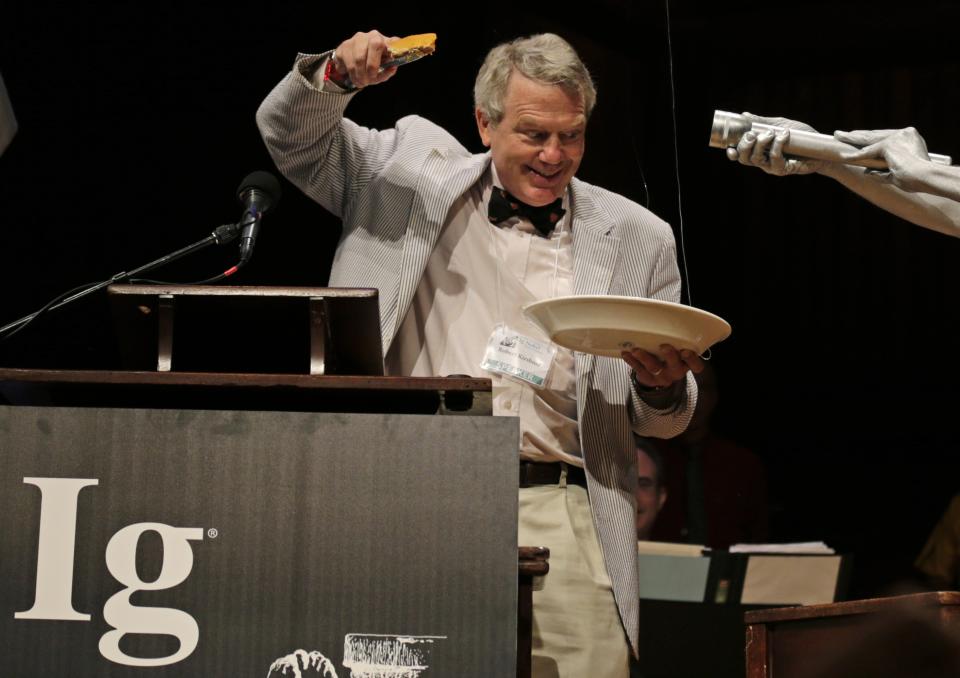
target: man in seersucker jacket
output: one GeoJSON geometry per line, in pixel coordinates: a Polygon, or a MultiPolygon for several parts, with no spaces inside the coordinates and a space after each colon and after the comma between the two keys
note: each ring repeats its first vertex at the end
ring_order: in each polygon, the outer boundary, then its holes
{"type": "Polygon", "coordinates": [[[617,295],[679,301],[680,283],[671,228],[646,209],[618,195],[573,178],[584,152],[585,128],[596,99],[594,84],[576,52],[559,36],[544,33],[492,48],[477,76],[474,93],[479,134],[489,153],[472,154],[440,127],[418,116],[403,117],[392,129],[371,131],[342,116],[356,92],[394,77],[397,67],[381,68],[392,40],[375,31],[356,34],[329,53],[298,56],[293,69],[263,102],[256,117],[263,137],[279,169],[308,195],[343,221],[343,234],[333,263],[330,285],[378,287],[387,372],[416,376],[469,374],[493,379],[494,414],[520,418],[519,543],[549,546],[551,570],[534,596],[534,676],[627,676],[630,648],[637,649],[638,582],[634,516],[635,454],[632,434],[669,438],[685,429],[697,401],[693,374],[703,369],[700,356],[665,344],[657,355],[636,349],[617,358],[599,357],[554,346],[519,311],[530,301],[565,295],[617,295]],[[516,343],[529,348],[530,369],[518,369],[502,357],[516,343]]]}

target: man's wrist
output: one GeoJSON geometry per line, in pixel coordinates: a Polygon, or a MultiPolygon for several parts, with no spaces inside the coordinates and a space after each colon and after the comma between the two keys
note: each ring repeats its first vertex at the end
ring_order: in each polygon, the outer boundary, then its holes
{"type": "Polygon", "coordinates": [[[295,68],[314,89],[324,92],[338,94],[355,92],[356,88],[349,85],[345,86],[337,82],[334,78],[328,77],[331,69],[337,73],[333,60],[334,51],[319,55],[300,54],[295,68]]]}
{"type": "Polygon", "coordinates": [[[324,83],[329,82],[345,91],[353,91],[357,89],[350,81],[349,77],[344,73],[340,72],[338,59],[335,50],[327,60],[324,68],[323,79],[324,83]]]}
{"type": "Polygon", "coordinates": [[[685,399],[686,391],[686,379],[681,379],[668,386],[646,386],[637,380],[635,371],[631,370],[630,375],[632,383],[639,397],[648,405],[655,409],[675,411],[681,406],[685,399]]]}

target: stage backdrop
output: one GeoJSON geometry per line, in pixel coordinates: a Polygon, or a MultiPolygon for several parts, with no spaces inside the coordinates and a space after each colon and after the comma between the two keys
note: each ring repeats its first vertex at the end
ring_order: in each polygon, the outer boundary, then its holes
{"type": "Polygon", "coordinates": [[[516,420],[504,418],[248,412],[0,407],[0,653],[3,675],[96,677],[161,676],[287,676],[306,665],[303,676],[452,676],[484,678],[515,676],[517,554],[516,549],[516,420]]]}

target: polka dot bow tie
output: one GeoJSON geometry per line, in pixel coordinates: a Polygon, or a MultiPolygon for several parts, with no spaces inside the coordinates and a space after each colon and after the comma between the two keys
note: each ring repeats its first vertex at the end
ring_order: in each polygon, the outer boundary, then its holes
{"type": "Polygon", "coordinates": [[[562,207],[562,199],[560,198],[545,206],[537,207],[529,205],[518,200],[502,188],[494,187],[489,203],[488,216],[491,223],[498,224],[512,217],[527,218],[536,228],[541,235],[545,236],[550,233],[566,212],[562,207]]]}

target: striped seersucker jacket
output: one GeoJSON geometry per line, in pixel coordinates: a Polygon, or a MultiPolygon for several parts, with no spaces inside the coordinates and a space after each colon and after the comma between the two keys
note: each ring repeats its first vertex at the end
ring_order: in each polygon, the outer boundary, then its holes
{"type": "MultiPolygon", "coordinates": [[[[315,89],[301,73],[327,55],[300,55],[292,72],[273,90],[258,110],[257,122],[270,153],[285,176],[344,223],[330,278],[331,286],[379,288],[384,354],[401,324],[453,202],[482,176],[490,161],[489,154],[473,155],[443,129],[418,116],[403,117],[392,129],[380,131],[364,128],[342,116],[352,95],[328,93],[315,89]]],[[[638,582],[633,492],[636,482],[636,458],[630,430],[651,437],[670,438],[685,429],[696,403],[696,384],[688,374],[686,406],[673,413],[648,407],[633,390],[625,361],[576,353],[577,389],[580,433],[592,512],[622,621],[633,648],[638,646],[638,582]]],[[[575,294],[611,294],[679,301],[680,285],[673,234],[667,224],[642,207],[618,195],[575,179],[571,184],[574,285],[575,294]]]]}

